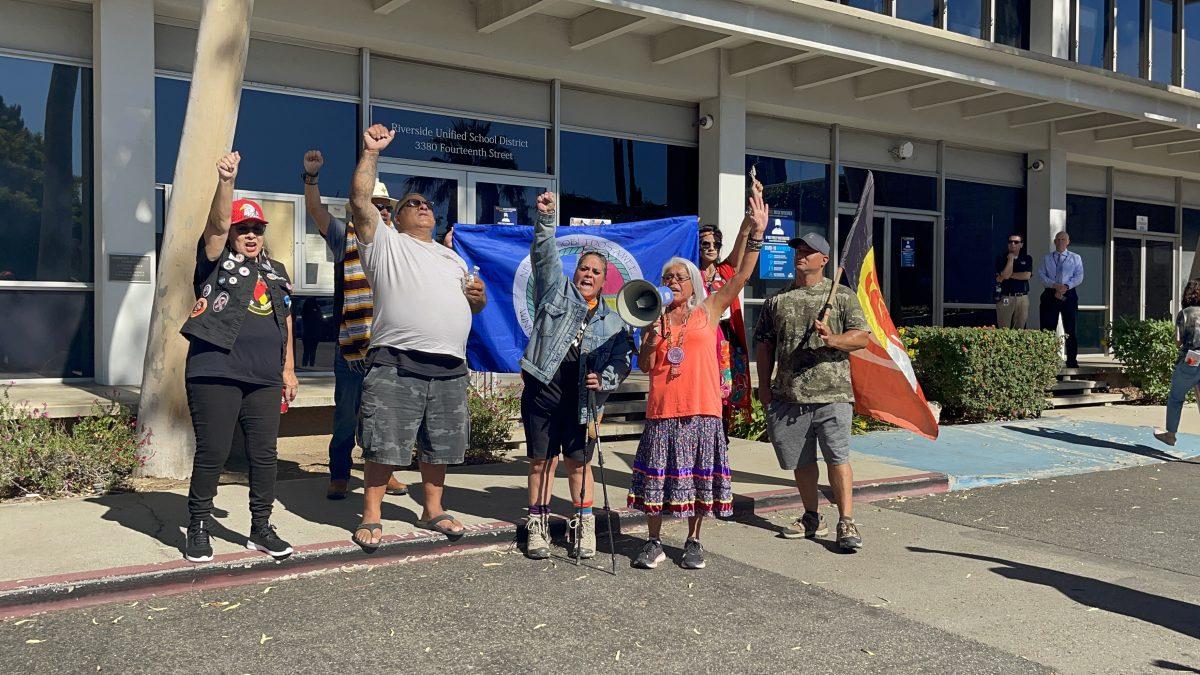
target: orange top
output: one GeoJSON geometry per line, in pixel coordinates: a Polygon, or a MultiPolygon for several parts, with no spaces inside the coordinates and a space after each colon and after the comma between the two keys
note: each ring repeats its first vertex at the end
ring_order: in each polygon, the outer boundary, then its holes
{"type": "Polygon", "coordinates": [[[646,419],[660,419],[700,415],[722,417],[722,400],[717,352],[714,346],[716,325],[709,325],[707,313],[697,306],[683,327],[671,326],[671,340],[663,336],[655,352],[655,365],[649,373],[650,382],[646,411],[646,419]],[[667,359],[668,349],[675,344],[680,329],[685,329],[681,344],[685,357],[678,367],[678,375],[670,375],[671,365],[667,359]]]}

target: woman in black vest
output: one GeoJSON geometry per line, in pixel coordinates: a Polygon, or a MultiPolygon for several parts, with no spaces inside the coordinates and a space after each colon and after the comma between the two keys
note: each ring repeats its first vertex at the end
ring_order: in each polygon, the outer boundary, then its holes
{"type": "Polygon", "coordinates": [[[213,553],[210,540],[211,513],[219,479],[233,441],[236,426],[240,424],[244,433],[249,470],[251,530],[246,546],[282,560],[294,552],[291,546],[280,538],[269,521],[273,505],[277,465],[277,439],[281,408],[281,393],[290,402],[297,390],[292,343],[291,284],[283,264],[269,258],[263,244],[266,222],[259,204],[247,199],[231,200],[240,157],[236,152],[224,156],[217,164],[219,180],[205,231],[198,244],[194,282],[197,300],[181,331],[190,341],[185,375],[188,400],[195,433],[196,447],[188,501],[190,518],[184,555],[191,562],[212,561],[213,553]]]}

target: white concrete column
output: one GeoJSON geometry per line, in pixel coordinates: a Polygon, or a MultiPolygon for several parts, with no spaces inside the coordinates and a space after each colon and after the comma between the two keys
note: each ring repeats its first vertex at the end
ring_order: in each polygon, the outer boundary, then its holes
{"type": "Polygon", "coordinates": [[[734,78],[728,75],[726,51],[722,50],[719,67],[719,96],[699,102],[699,116],[711,115],[715,125],[709,129],[699,128],[699,215],[701,223],[717,223],[722,230],[724,242],[722,256],[727,255],[732,247],[745,212],[746,85],[745,78],[734,78]]]}
{"type": "Polygon", "coordinates": [[[94,210],[96,263],[95,294],[95,380],[106,385],[140,384],[154,290],[155,255],[154,36],[154,0],[103,0],[93,4],[94,96],[94,210]]]}
{"type": "Polygon", "coordinates": [[[1070,58],[1071,0],[1034,0],[1030,5],[1030,50],[1063,59],[1070,58]]]}
{"type": "MultiPolygon", "coordinates": [[[[1066,229],[1066,179],[1067,163],[1065,151],[1057,149],[1029,153],[1027,166],[1031,166],[1037,161],[1044,162],[1044,167],[1039,171],[1028,170],[1027,175],[1027,235],[1026,249],[1034,263],[1034,276],[1030,282],[1030,308],[1029,327],[1041,327],[1038,312],[1040,294],[1044,288],[1037,275],[1037,271],[1045,255],[1053,250],[1053,240],[1058,233],[1066,229]]],[[[1057,330],[1057,326],[1048,328],[1057,330]]]]}

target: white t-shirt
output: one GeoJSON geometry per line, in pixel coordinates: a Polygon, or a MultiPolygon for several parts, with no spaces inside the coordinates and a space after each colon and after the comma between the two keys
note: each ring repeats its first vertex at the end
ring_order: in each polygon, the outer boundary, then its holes
{"type": "Polygon", "coordinates": [[[466,264],[458,254],[438,243],[422,241],[385,226],[378,214],[373,243],[359,242],[360,257],[374,297],[374,313],[370,347],[385,347],[465,358],[466,344],[472,323],[472,314],[462,286],[467,270],[466,264]]]}

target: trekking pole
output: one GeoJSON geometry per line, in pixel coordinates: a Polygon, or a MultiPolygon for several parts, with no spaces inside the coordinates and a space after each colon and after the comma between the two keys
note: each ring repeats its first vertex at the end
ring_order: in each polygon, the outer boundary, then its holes
{"type": "Polygon", "coordinates": [[[599,429],[600,419],[596,413],[595,393],[589,389],[588,395],[589,409],[589,435],[595,443],[599,469],[599,474],[602,490],[610,545],[611,573],[616,577],[616,562],[615,541],[613,532],[612,513],[610,508],[605,475],[605,468],[599,429]]]}

